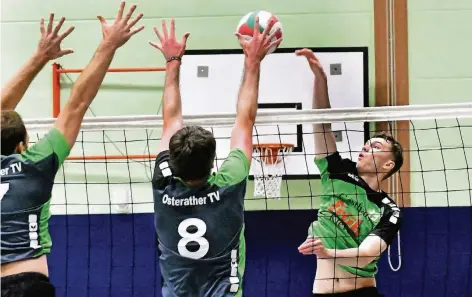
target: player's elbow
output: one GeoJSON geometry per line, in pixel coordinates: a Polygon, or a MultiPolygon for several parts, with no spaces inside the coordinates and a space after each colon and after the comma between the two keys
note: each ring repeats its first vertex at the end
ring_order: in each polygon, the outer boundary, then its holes
{"type": "Polygon", "coordinates": [[[359,252],[359,263],[361,267],[365,267],[380,256],[382,252],[382,248],[378,245],[374,244],[368,244],[370,245],[365,245],[360,247],[359,252]]]}
{"type": "Polygon", "coordinates": [[[377,259],[377,257],[374,257],[367,256],[363,257],[359,257],[358,266],[360,268],[364,268],[377,259]]]}
{"type": "Polygon", "coordinates": [[[253,104],[250,102],[244,102],[239,101],[237,107],[237,121],[239,120],[245,123],[247,123],[251,125],[254,125],[256,119],[257,111],[257,104],[253,104]]]}
{"type": "Polygon", "coordinates": [[[70,98],[64,109],[71,113],[76,113],[80,114],[85,112],[88,108],[90,104],[91,100],[86,100],[85,98],[93,96],[86,93],[88,92],[84,92],[79,90],[73,90],[71,94],[70,98]]]}

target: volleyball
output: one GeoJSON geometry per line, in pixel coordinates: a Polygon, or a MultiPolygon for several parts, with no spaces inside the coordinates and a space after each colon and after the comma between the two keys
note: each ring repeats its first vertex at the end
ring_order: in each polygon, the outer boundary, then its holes
{"type": "MultiPolygon", "coordinates": [[[[262,33],[268,24],[270,20],[274,20],[274,25],[271,30],[269,34],[273,33],[275,31],[280,28],[280,30],[275,36],[271,42],[281,38],[283,34],[282,29],[282,25],[277,16],[269,12],[265,11],[254,11],[256,12],[251,12],[245,15],[240,21],[237,28],[237,32],[244,36],[248,40],[252,38],[254,31],[256,17],[259,17],[260,31],[262,33]]],[[[273,53],[277,48],[277,46],[272,46],[268,52],[268,54],[273,53]]]]}

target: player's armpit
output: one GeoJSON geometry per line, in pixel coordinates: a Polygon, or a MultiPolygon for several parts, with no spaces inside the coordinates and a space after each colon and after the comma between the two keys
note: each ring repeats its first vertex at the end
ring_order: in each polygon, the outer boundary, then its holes
{"type": "Polygon", "coordinates": [[[349,159],[343,159],[340,154],[337,150],[336,152],[330,154],[326,157],[322,158],[315,157],[315,163],[320,171],[322,182],[325,182],[329,180],[331,174],[349,174],[347,173],[357,174],[356,163],[349,159]]]}
{"type": "Polygon", "coordinates": [[[228,156],[221,167],[215,175],[214,183],[221,187],[233,185],[240,183],[248,177],[250,168],[250,164],[249,160],[244,152],[240,148],[236,148],[231,150],[230,154],[228,156]]]}

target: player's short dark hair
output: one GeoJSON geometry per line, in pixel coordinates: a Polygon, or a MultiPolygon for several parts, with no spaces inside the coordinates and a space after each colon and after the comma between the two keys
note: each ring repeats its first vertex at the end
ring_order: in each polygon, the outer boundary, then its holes
{"type": "Polygon", "coordinates": [[[384,180],[388,178],[397,172],[402,166],[404,161],[403,154],[403,148],[401,144],[390,134],[384,131],[374,135],[373,138],[381,138],[387,141],[391,146],[391,153],[393,154],[394,160],[393,160],[395,164],[393,168],[384,176],[384,180]]]}
{"type": "Polygon", "coordinates": [[[20,142],[26,142],[27,135],[26,128],[22,119],[20,115],[16,111],[11,110],[7,111],[1,111],[1,155],[10,155],[15,153],[15,149],[20,142]]]}
{"type": "Polygon", "coordinates": [[[181,129],[171,137],[169,145],[170,156],[169,161],[171,169],[174,171],[174,175],[186,181],[200,180],[207,177],[211,172],[216,154],[216,140],[211,132],[198,126],[188,126],[181,129]]]}

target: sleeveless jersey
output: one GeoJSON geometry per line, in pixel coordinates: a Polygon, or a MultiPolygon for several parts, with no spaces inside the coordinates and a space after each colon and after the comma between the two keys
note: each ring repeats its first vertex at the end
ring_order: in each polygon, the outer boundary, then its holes
{"type": "MultiPolygon", "coordinates": [[[[340,153],[336,152],[324,158],[314,160],[320,171],[322,187],[322,193],[320,207],[318,213],[318,219],[310,226],[309,236],[319,237],[327,249],[340,249],[357,248],[369,234],[379,235],[389,246],[400,229],[401,221],[400,210],[393,200],[384,192],[373,191],[358,174],[356,167],[356,163],[348,159],[342,159],[340,153]]],[[[373,277],[377,271],[377,259],[364,267],[353,267],[338,265],[351,274],[363,277],[373,277]]]]}
{"type": "Polygon", "coordinates": [[[157,156],[153,180],[153,188],[155,211],[155,227],[157,232],[161,273],[164,281],[162,291],[164,297],[199,297],[242,296],[242,280],[245,262],[244,221],[244,199],[250,164],[244,152],[239,149],[233,149],[218,171],[209,177],[207,183],[197,188],[188,187],[185,182],[172,174],[172,170],[169,166],[169,151],[162,152],[157,156]]]}
{"type": "Polygon", "coordinates": [[[57,129],[53,128],[50,132],[30,148],[21,154],[14,154],[6,156],[1,156],[1,234],[1,264],[9,263],[37,257],[50,253],[52,243],[48,228],[50,199],[56,173],[70,151],[69,146],[64,137],[57,129]]]}

